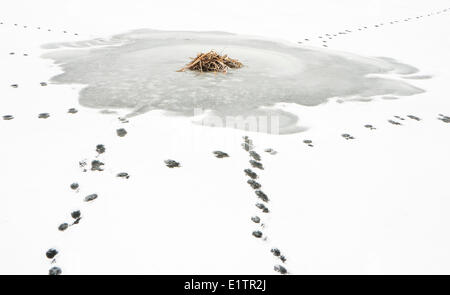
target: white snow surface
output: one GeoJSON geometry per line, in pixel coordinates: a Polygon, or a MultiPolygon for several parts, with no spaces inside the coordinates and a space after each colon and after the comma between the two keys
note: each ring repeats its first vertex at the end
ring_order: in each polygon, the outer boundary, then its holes
{"type": "Polygon", "coordinates": [[[450,115],[450,12],[434,13],[450,7],[450,1],[331,1],[248,1],[71,1],[16,1],[0,3],[0,135],[0,274],[47,274],[52,265],[60,267],[64,274],[276,274],[272,268],[281,262],[269,252],[272,247],[278,247],[287,258],[285,266],[290,274],[450,274],[450,199],[449,178],[450,156],[450,124],[437,120],[438,114],[450,115]],[[78,105],[78,93],[84,85],[39,85],[61,71],[51,60],[40,58],[47,50],[40,47],[47,43],[100,38],[138,28],[173,30],[226,31],[294,42],[311,39],[309,46],[326,50],[317,36],[348,29],[353,32],[328,41],[328,48],[362,55],[391,57],[420,69],[420,75],[430,75],[430,79],[407,80],[411,84],[424,89],[424,93],[395,100],[377,98],[370,102],[344,101],[334,98],[327,103],[312,107],[289,104],[279,106],[298,115],[301,122],[309,127],[308,131],[286,135],[274,135],[222,128],[203,127],[192,123],[192,118],[170,116],[154,111],[131,118],[129,123],[121,123],[117,118],[129,111],[107,114],[78,105]],[[270,214],[262,214],[255,206],[257,199],[242,170],[249,168],[249,155],[240,147],[245,134],[252,139],[266,169],[257,171],[262,189],[269,197],[270,214]],[[97,158],[106,164],[103,172],[81,172],[78,161],[96,159],[96,144],[105,144],[106,152],[97,158]],[[70,211],[81,209],[82,218],[79,224],[60,232],[57,228],[62,222],[71,222],[70,211]],[[59,251],[54,264],[44,256],[49,247],[59,251]],[[170,169],[163,164],[166,159],[178,160],[183,167],[170,169]],[[216,149],[229,153],[229,158],[217,159],[212,154],[216,149]],[[261,216],[266,227],[262,228],[249,219],[255,215],[261,216]],[[404,118],[400,127],[389,123],[395,114],[404,118]],[[87,203],[82,198],[93,193],[99,194],[97,200],[87,203]],[[260,229],[267,240],[254,238],[251,232],[260,229]],[[117,128],[125,128],[129,133],[123,138],[116,135],[117,128]],[[74,181],[81,185],[78,194],[69,188],[74,181]],[[130,173],[129,180],[115,177],[118,172],[130,173]],[[413,20],[390,25],[388,21],[409,18],[413,20]],[[350,133],[356,139],[344,140],[341,133],[350,133]],[[313,139],[314,148],[303,144],[304,139],[313,139]],[[38,119],[38,113],[50,113],[49,119],[38,119]],[[274,156],[263,151],[271,147],[278,152],[274,156]],[[422,121],[410,120],[406,115],[417,115],[422,121]],[[14,120],[1,120],[3,115],[14,115],[14,120]],[[67,109],[78,108],[78,114],[68,114],[67,109]],[[364,124],[372,124],[377,130],[364,129],[364,124]],[[358,26],[371,26],[369,30],[357,31],[358,26]],[[218,15],[205,12],[214,7],[218,15]],[[386,25],[372,27],[382,21],[386,25]]]}

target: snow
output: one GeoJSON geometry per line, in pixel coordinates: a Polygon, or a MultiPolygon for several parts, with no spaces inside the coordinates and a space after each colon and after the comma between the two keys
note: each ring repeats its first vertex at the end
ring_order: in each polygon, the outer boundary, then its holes
{"type": "Polygon", "coordinates": [[[322,0],[303,4],[292,1],[263,1],[256,7],[250,2],[227,1],[227,5],[208,1],[185,2],[163,1],[92,2],[82,1],[3,1],[0,18],[2,42],[0,49],[0,116],[13,114],[14,120],[0,120],[0,180],[0,234],[0,274],[46,274],[52,266],[59,266],[64,274],[275,274],[273,267],[281,262],[269,252],[275,246],[287,257],[286,267],[291,274],[450,274],[450,262],[448,229],[450,206],[447,171],[450,164],[450,125],[437,119],[438,114],[450,115],[448,81],[450,77],[449,12],[354,33],[357,27],[434,12],[450,6],[448,1],[370,1],[369,5],[356,0],[338,1],[322,0]],[[130,118],[130,123],[122,123],[116,118],[128,114],[128,109],[109,114],[78,105],[78,93],[86,85],[74,84],[40,86],[62,71],[50,60],[40,57],[49,50],[40,47],[45,44],[101,38],[139,28],[186,30],[226,31],[294,42],[311,37],[311,47],[322,45],[317,35],[349,29],[353,32],[330,40],[328,48],[368,57],[379,56],[390,57],[418,68],[418,75],[430,75],[430,79],[405,80],[426,92],[393,100],[375,97],[371,102],[331,100],[327,103],[310,107],[280,102],[277,107],[297,115],[307,131],[286,135],[275,135],[224,128],[205,127],[192,123],[192,118],[166,115],[158,110],[130,118]],[[262,159],[265,170],[252,169],[258,173],[262,189],[269,197],[270,214],[262,214],[255,206],[257,199],[242,170],[250,167],[248,154],[241,147],[244,134],[250,137],[262,159]],[[78,161],[96,159],[96,144],[105,144],[106,152],[97,158],[105,164],[105,171],[81,172],[78,161]],[[73,222],[70,213],[78,208],[82,214],[81,222],[60,233],[57,228],[62,222],[73,222]],[[205,12],[206,4],[217,6],[227,21],[218,21],[205,12]],[[49,248],[59,249],[55,264],[44,256],[49,248]],[[182,167],[170,169],[163,163],[167,158],[179,161],[182,167]],[[230,158],[216,159],[212,152],[218,150],[228,153],[230,158]],[[262,229],[249,219],[256,214],[266,226],[262,229]],[[265,234],[266,242],[250,234],[259,229],[265,234]],[[91,202],[83,202],[84,197],[95,192],[99,197],[91,202]],[[117,128],[125,128],[128,133],[124,138],[116,135],[117,128]],[[78,194],[69,188],[74,181],[81,185],[78,194]],[[130,173],[129,180],[115,177],[120,172],[130,173]],[[49,119],[38,119],[38,113],[50,113],[49,119]],[[278,152],[274,156],[263,151],[271,147],[278,152]],[[355,136],[353,140],[343,139],[343,132],[355,136]],[[72,106],[80,111],[76,114],[67,114],[72,106]],[[388,124],[389,119],[401,122],[400,126],[388,124]],[[302,142],[311,138],[314,146],[310,147],[302,142]],[[419,116],[421,121],[410,120],[407,115],[419,116]],[[375,130],[364,128],[365,123],[373,125],[375,130]]]}

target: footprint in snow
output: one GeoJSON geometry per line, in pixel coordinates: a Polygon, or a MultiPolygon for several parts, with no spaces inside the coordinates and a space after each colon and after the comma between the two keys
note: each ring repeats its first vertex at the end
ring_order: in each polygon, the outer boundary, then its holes
{"type": "Polygon", "coordinates": [[[277,152],[271,148],[268,148],[264,150],[266,152],[272,155],[278,154],[277,153],[277,152]]]}
{"type": "Polygon", "coordinates": [[[350,140],[355,138],[349,134],[345,134],[347,133],[340,135],[347,140],[350,140]]]}
{"type": "Polygon", "coordinates": [[[402,125],[402,124],[396,121],[392,120],[388,120],[388,122],[394,125],[402,125]]]}
{"type": "Polygon", "coordinates": [[[262,164],[263,163],[258,162],[254,160],[250,160],[249,163],[250,163],[252,167],[257,168],[263,170],[264,170],[264,168],[262,164]]]}
{"type": "Polygon", "coordinates": [[[167,167],[172,168],[181,167],[179,162],[172,160],[169,159],[164,161],[167,167]]]}
{"type": "Polygon", "coordinates": [[[216,158],[223,158],[228,157],[230,156],[226,153],[221,151],[213,151],[213,155],[214,154],[216,158]]]}
{"type": "Polygon", "coordinates": [[[3,118],[3,120],[10,120],[14,119],[14,116],[10,115],[5,115],[1,118],[3,118]]]}
{"type": "Polygon", "coordinates": [[[313,147],[313,143],[312,140],[310,140],[306,139],[308,140],[303,140],[303,144],[304,143],[309,146],[312,147],[313,147]]]}
{"type": "Polygon", "coordinates": [[[408,118],[418,121],[420,121],[422,120],[418,117],[413,115],[407,115],[408,118]]]}
{"type": "Polygon", "coordinates": [[[122,173],[118,173],[116,176],[120,178],[130,179],[128,178],[130,177],[128,173],[124,172],[120,172],[122,173]]]}
{"type": "Polygon", "coordinates": [[[370,129],[371,130],[375,130],[376,129],[373,125],[367,124],[365,125],[364,126],[364,127],[370,129]]]}
{"type": "Polygon", "coordinates": [[[52,267],[49,271],[49,275],[61,275],[62,273],[62,272],[61,268],[54,266],[56,267],[52,267]]]}

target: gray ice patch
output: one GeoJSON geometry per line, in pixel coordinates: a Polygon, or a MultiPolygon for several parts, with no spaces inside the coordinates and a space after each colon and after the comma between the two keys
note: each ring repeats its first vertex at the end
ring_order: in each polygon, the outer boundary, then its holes
{"type": "Polygon", "coordinates": [[[101,109],[130,108],[129,116],[141,114],[153,110],[164,110],[172,114],[193,116],[195,109],[201,109],[220,118],[247,116],[279,116],[280,133],[290,133],[304,130],[296,116],[280,109],[274,110],[273,106],[278,103],[294,103],[306,106],[314,106],[324,103],[330,98],[337,97],[341,99],[358,97],[362,100],[369,100],[373,96],[410,96],[424,91],[399,79],[388,79],[385,74],[390,74],[397,78],[401,75],[410,75],[416,73],[418,69],[389,58],[374,58],[330,50],[319,49],[220,32],[202,32],[160,31],[143,29],[113,36],[109,39],[97,39],[71,43],[48,44],[44,48],[53,49],[43,57],[52,59],[62,67],[63,73],[52,78],[53,83],[69,84],[74,83],[87,85],[80,93],[80,105],[101,109]],[[226,74],[186,72],[176,72],[198,53],[208,51],[212,49],[241,61],[245,66],[241,69],[231,70],[226,74]]]}

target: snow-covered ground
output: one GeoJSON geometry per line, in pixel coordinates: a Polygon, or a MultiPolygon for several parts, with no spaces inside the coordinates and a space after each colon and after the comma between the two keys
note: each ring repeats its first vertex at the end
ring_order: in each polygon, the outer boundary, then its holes
{"type": "Polygon", "coordinates": [[[450,124],[437,119],[439,114],[450,116],[450,38],[450,9],[450,1],[309,1],[258,1],[258,6],[250,1],[114,1],[3,1],[0,5],[0,164],[0,274],[46,274],[51,267],[59,266],[64,274],[275,274],[273,266],[281,264],[292,274],[450,274],[450,238],[448,234],[450,203],[448,178],[450,163],[450,124]],[[193,118],[168,116],[157,110],[131,118],[127,124],[117,119],[129,111],[117,109],[110,112],[82,107],[78,102],[78,94],[83,85],[58,85],[48,81],[62,70],[50,60],[40,57],[49,51],[40,47],[45,44],[101,38],[139,28],[174,30],[224,31],[261,36],[323,50],[345,51],[363,56],[389,57],[418,68],[420,76],[432,78],[404,80],[426,92],[401,99],[374,98],[371,102],[332,99],[327,103],[312,107],[280,103],[280,107],[297,115],[307,131],[285,135],[275,135],[224,128],[210,128],[191,123],[193,118]],[[258,200],[243,170],[249,168],[249,154],[241,147],[245,135],[250,136],[265,170],[252,169],[258,173],[262,191],[268,195],[270,213],[262,213],[255,205],[258,200]],[[97,158],[105,164],[105,171],[81,171],[79,162],[97,160],[96,147],[102,143],[107,150],[97,158]],[[80,209],[82,217],[79,223],[62,232],[57,229],[60,224],[74,222],[69,213],[80,209]],[[163,163],[167,158],[179,161],[182,167],[170,169],[163,163]],[[288,260],[284,264],[269,251],[277,247],[288,260]],[[50,247],[58,250],[55,263],[44,255],[50,247]],[[218,150],[228,153],[231,157],[218,159],[211,153],[218,150]],[[83,202],[84,197],[95,192],[99,197],[91,202],[83,202]],[[121,138],[116,135],[117,128],[125,128],[129,134],[121,138]],[[263,228],[250,220],[255,215],[262,217],[263,228]],[[129,172],[129,180],[115,177],[120,172],[129,172]],[[71,190],[70,185],[76,181],[81,186],[78,192],[71,190]],[[263,232],[263,239],[255,238],[251,233],[257,230],[263,232]],[[39,113],[50,113],[49,119],[38,119],[39,113]],[[273,148],[277,154],[264,153],[265,148],[273,148]],[[2,120],[4,115],[14,115],[14,120],[2,120]],[[78,114],[68,114],[69,108],[77,108],[78,114]],[[355,139],[345,140],[342,135],[349,133],[355,139]],[[398,121],[403,125],[391,125],[388,120],[398,121]],[[326,34],[339,35],[324,41],[326,34]],[[304,143],[308,139],[313,141],[313,148],[304,143]],[[410,119],[407,115],[418,116],[420,121],[410,119]],[[368,123],[377,129],[364,128],[368,123]]]}

